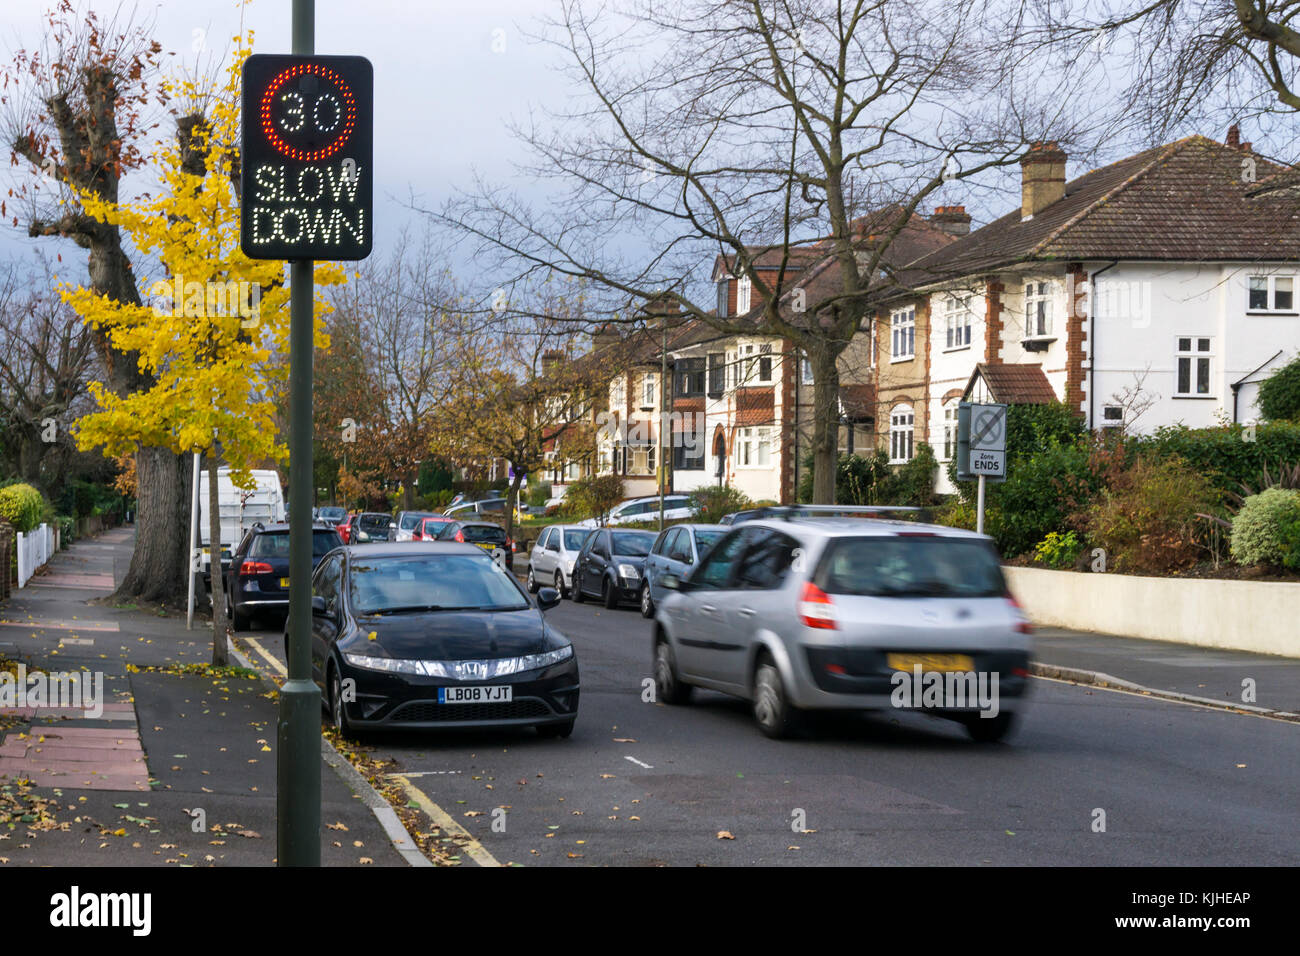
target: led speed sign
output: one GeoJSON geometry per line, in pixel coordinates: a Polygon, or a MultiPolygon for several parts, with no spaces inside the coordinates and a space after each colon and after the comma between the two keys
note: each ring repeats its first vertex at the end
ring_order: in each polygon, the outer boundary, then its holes
{"type": "Polygon", "coordinates": [[[367,58],[352,56],[251,55],[243,66],[241,188],[241,249],[248,257],[262,259],[360,260],[370,255],[372,243],[372,124],[373,68],[367,58]]]}

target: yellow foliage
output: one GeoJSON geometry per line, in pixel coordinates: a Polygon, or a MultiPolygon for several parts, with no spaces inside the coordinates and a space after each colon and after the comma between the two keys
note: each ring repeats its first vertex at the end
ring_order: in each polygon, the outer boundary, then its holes
{"type": "MultiPolygon", "coordinates": [[[[212,450],[218,438],[237,479],[248,479],[247,470],[268,459],[283,460],[287,451],[278,443],[274,413],[286,390],[288,370],[289,295],[282,261],[248,259],[239,249],[239,206],[230,177],[238,162],[240,69],[249,49],[245,46],[233,57],[222,87],[207,98],[208,116],[194,127],[193,149],[207,153],[206,173],[199,177],[183,170],[180,143],[169,141],[154,153],[163,188],[132,203],[106,203],[87,193],[77,196],[86,214],[122,228],[142,255],[161,264],[161,275],[140,275],[140,306],[121,303],[82,287],[63,287],[63,297],[85,321],[102,331],[117,349],[138,354],[140,367],[153,381],[150,388],[120,397],[96,381],[89,388],[100,409],[79,420],[76,434],[80,449],[99,447],[110,457],[130,456],[140,447],[167,447],[179,453],[212,450]]],[[[314,268],[317,288],[346,282],[346,271],[337,264],[321,263],[314,268]]],[[[329,346],[323,319],[331,308],[319,291],[315,297],[315,343],[320,349],[329,346]]],[[[168,92],[189,103],[197,100],[192,81],[181,78],[168,83],[168,92]]]]}

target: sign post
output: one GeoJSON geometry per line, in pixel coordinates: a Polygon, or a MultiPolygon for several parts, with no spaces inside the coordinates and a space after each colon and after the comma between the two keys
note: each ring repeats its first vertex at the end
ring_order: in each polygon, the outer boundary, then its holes
{"type": "Polygon", "coordinates": [[[977,532],[983,534],[986,485],[988,479],[1000,481],[1006,478],[1006,424],[1007,404],[975,404],[962,402],[958,410],[958,478],[964,480],[977,479],[977,532]]]}
{"type": "Polygon", "coordinates": [[[280,866],[320,866],[321,817],[320,693],[311,675],[312,477],[312,408],[314,332],[314,260],[363,260],[371,251],[373,68],[367,59],[351,56],[314,56],[314,0],[292,0],[292,55],[252,55],[243,66],[241,182],[241,250],[250,258],[287,260],[290,268],[290,439],[290,597],[287,636],[288,679],[281,689],[277,757],[277,861],[280,866]]]}

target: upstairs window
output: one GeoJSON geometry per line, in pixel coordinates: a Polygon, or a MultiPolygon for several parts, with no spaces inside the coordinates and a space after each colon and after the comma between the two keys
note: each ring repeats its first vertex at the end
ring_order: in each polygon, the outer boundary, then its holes
{"type": "Polygon", "coordinates": [[[1025,338],[1051,337],[1052,333],[1052,319],[1053,285],[1050,281],[1025,284],[1025,338]]]}
{"type": "Polygon", "coordinates": [[[656,400],[656,374],[652,372],[646,374],[643,384],[642,405],[648,407],[654,407],[656,400]]]}
{"type": "Polygon", "coordinates": [[[708,355],[708,392],[711,397],[721,396],[726,390],[726,358],[724,353],[713,353],[708,355]]]}
{"type": "Polygon", "coordinates": [[[1188,397],[1211,396],[1212,351],[1212,341],[1210,337],[1181,337],[1177,338],[1175,396],[1188,397]]]}
{"type": "Polygon", "coordinates": [[[760,356],[758,363],[758,381],[769,384],[772,380],[772,364],[771,351],[772,347],[769,343],[759,346],[760,356]]]}
{"type": "Polygon", "coordinates": [[[893,360],[909,359],[915,356],[915,308],[908,308],[891,312],[891,356],[893,360]]]}
{"type": "Polygon", "coordinates": [[[1252,312],[1272,311],[1283,312],[1294,312],[1293,278],[1289,276],[1250,276],[1248,287],[1248,310],[1252,312]]]}
{"type": "Polygon", "coordinates": [[[971,296],[949,296],[945,304],[946,320],[946,349],[954,349],[969,346],[971,341],[971,296]]]}
{"type": "Polygon", "coordinates": [[[704,358],[680,359],[676,364],[675,374],[676,388],[675,393],[677,397],[694,397],[704,395],[706,371],[704,358]]]}
{"type": "Polygon", "coordinates": [[[728,317],[729,295],[729,280],[723,279],[717,283],[717,315],[720,317],[728,317]]]}
{"type": "Polygon", "coordinates": [[[737,315],[742,316],[749,312],[751,305],[751,279],[746,275],[740,277],[737,283],[737,315]]]}

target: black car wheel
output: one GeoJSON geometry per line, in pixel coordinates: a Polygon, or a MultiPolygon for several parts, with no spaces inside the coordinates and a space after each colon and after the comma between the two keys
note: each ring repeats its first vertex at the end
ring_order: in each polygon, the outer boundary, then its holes
{"type": "Polygon", "coordinates": [[[568,589],[565,589],[562,571],[558,570],[555,573],[554,586],[562,598],[569,596],[568,589]]]}
{"type": "Polygon", "coordinates": [[[778,739],[790,736],[797,730],[799,722],[798,710],[790,703],[778,669],[770,658],[763,658],[755,673],[754,683],[753,712],[761,731],[769,737],[778,739]]]}
{"type": "Polygon", "coordinates": [[[640,596],[640,607],[641,613],[644,618],[652,618],[654,615],[654,603],[647,583],[642,585],[640,596]]]}
{"type": "Polygon", "coordinates": [[[537,734],[543,738],[567,738],[572,734],[576,720],[570,720],[566,722],[557,724],[536,725],[537,734]]]}
{"type": "Polygon", "coordinates": [[[609,578],[603,578],[601,595],[604,607],[607,609],[614,609],[618,606],[617,589],[609,578]]]}
{"type": "Polygon", "coordinates": [[[691,687],[680,680],[675,667],[675,659],[671,646],[664,637],[656,643],[654,677],[657,699],[667,704],[684,704],[689,702],[692,691],[691,687]]]}
{"type": "Polygon", "coordinates": [[[1014,714],[1007,712],[1003,712],[991,718],[984,718],[977,713],[963,718],[962,722],[973,741],[984,743],[990,743],[1000,741],[1009,733],[1014,724],[1014,714]]]}
{"type": "Polygon", "coordinates": [[[337,668],[332,668],[330,683],[330,709],[331,721],[336,730],[346,738],[354,736],[354,729],[347,715],[342,698],[341,680],[337,668]]]}
{"type": "Polygon", "coordinates": [[[572,589],[572,595],[574,602],[580,604],[585,602],[585,596],[582,585],[582,576],[580,571],[575,571],[572,589]]]}
{"type": "Polygon", "coordinates": [[[529,593],[536,594],[538,590],[538,585],[536,581],[533,568],[530,564],[527,576],[527,588],[529,593]]]}

